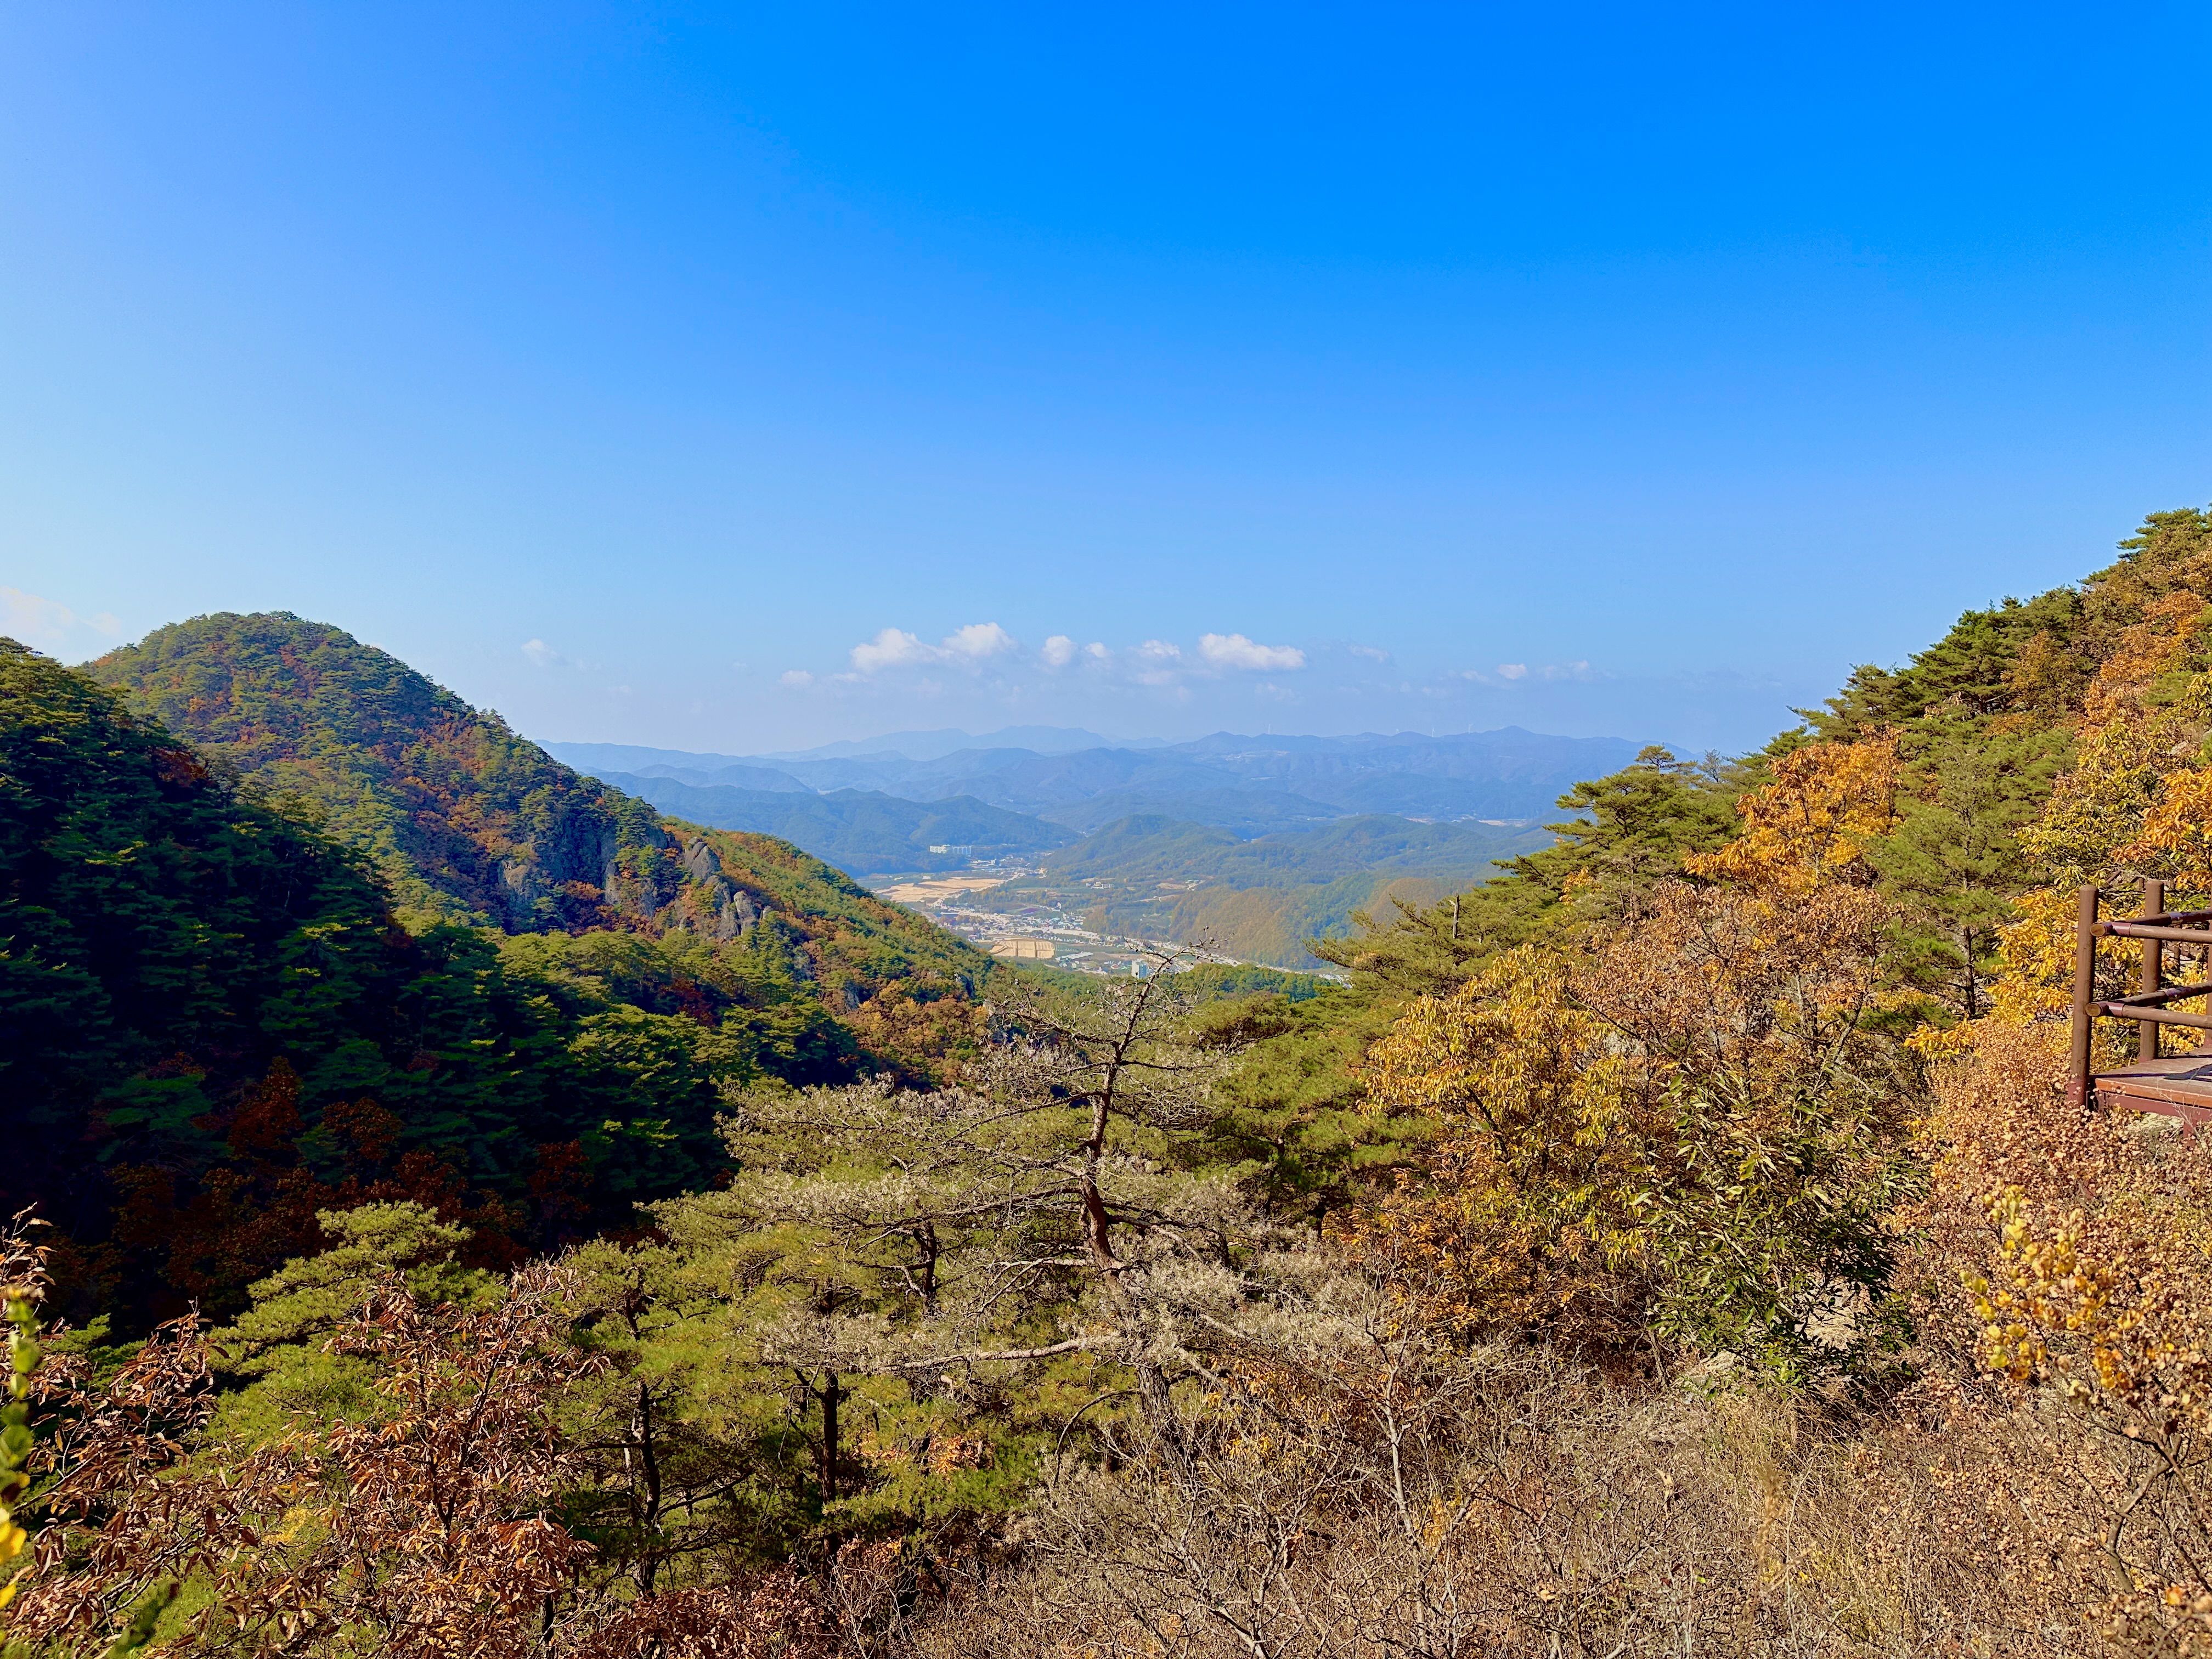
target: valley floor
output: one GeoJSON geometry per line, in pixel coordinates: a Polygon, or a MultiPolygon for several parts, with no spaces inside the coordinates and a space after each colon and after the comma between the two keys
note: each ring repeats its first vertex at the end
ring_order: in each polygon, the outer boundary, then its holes
{"type": "Polygon", "coordinates": [[[897,878],[872,888],[877,896],[908,907],[1003,960],[1043,963],[1065,970],[1111,977],[1129,976],[1162,955],[1171,954],[1189,963],[1240,964],[1243,958],[1169,936],[1164,924],[1157,933],[1133,934],[1104,930],[1093,924],[1103,920],[1100,884],[1051,884],[1036,865],[1004,860],[954,875],[922,874],[897,878]]]}

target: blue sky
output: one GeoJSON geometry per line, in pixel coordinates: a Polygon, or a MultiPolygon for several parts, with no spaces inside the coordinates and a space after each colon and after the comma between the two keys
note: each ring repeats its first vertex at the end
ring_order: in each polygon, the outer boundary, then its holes
{"type": "Polygon", "coordinates": [[[1969,606],[2094,568],[2143,512],[2212,498],[2210,141],[2195,82],[2209,41],[2202,6],[880,8],[9,4],[0,37],[0,625],[72,660],[202,611],[288,608],[380,643],[537,737],[750,751],[916,726],[1063,723],[1133,734],[1498,726],[1749,747],[1861,660],[1897,660],[1969,606]]]}

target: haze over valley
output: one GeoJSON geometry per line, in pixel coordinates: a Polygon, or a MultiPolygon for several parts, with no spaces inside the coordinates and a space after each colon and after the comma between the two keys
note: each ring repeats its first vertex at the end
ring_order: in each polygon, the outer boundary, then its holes
{"type": "Polygon", "coordinates": [[[1202,942],[1230,958],[1303,969],[1317,965],[1305,941],[1347,931],[1357,914],[1389,913],[1392,899],[1423,904],[1488,879],[1498,861],[1547,844],[1559,797],[1579,781],[1618,770],[1640,747],[1624,739],[1551,737],[1516,729],[1438,736],[1416,732],[1333,737],[1218,733],[1191,741],[1110,739],[1078,728],[1026,727],[971,737],[962,731],[908,732],[793,753],[742,756],[554,741],[547,752],[599,780],[691,823],[781,836],[989,947],[1017,939],[1050,943],[1064,963],[1125,963],[1128,941],[1202,942]],[[906,878],[976,867],[994,871],[987,886],[928,887],[906,878]]]}

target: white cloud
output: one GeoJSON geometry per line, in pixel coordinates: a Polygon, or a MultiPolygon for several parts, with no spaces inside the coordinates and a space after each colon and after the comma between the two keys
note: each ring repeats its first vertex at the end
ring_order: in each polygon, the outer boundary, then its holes
{"type": "Polygon", "coordinates": [[[1018,641],[997,623],[970,623],[957,629],[937,646],[926,645],[916,635],[894,628],[885,628],[873,640],[854,647],[849,655],[854,669],[865,675],[892,668],[949,662],[971,664],[1018,648],[1018,641]]]}
{"type": "Polygon", "coordinates": [[[535,665],[541,668],[550,668],[576,665],[541,638],[533,638],[523,643],[520,648],[525,656],[535,665]]]}
{"type": "Polygon", "coordinates": [[[1449,671],[1445,677],[1486,685],[1515,684],[1523,682],[1590,681],[1602,677],[1594,674],[1587,659],[1578,659],[1572,662],[1532,666],[1525,663],[1499,664],[1492,672],[1475,669],[1449,671]]]}
{"type": "Polygon", "coordinates": [[[1380,664],[1390,662],[1392,654],[1386,649],[1363,645],[1355,644],[1347,647],[1352,655],[1380,664]]]}
{"type": "Polygon", "coordinates": [[[1139,665],[1133,676],[1139,684],[1152,686],[1174,685],[1179,681],[1183,657],[1181,648],[1171,642],[1154,639],[1146,641],[1133,651],[1139,665]]]}
{"type": "MultiPolygon", "coordinates": [[[[1296,646],[1262,644],[1243,634],[1206,634],[1193,647],[1159,637],[1119,647],[1064,633],[1053,633],[1031,650],[995,621],[960,627],[934,644],[914,632],[891,626],[850,648],[848,672],[818,672],[807,683],[820,688],[880,680],[906,695],[951,695],[962,681],[988,687],[1004,702],[1042,694],[1054,677],[1079,667],[1091,684],[1170,690],[1233,673],[1279,674],[1308,669],[1308,653],[1296,646]],[[959,670],[958,677],[928,678],[933,671],[959,670]]],[[[1385,660],[1388,654],[1369,649],[1366,653],[1385,660]]],[[[787,674],[786,685],[803,684],[787,674]]],[[[1267,696],[1285,695],[1277,686],[1267,696]]]]}
{"type": "Polygon", "coordinates": [[[1305,662],[1304,652],[1294,647],[1260,645],[1241,634],[1221,635],[1210,633],[1201,635],[1198,649],[1206,660],[1218,666],[1247,670],[1276,672],[1304,668],[1305,662]]]}
{"type": "Polygon", "coordinates": [[[796,690],[806,688],[813,684],[814,677],[809,671],[797,669],[783,672],[780,678],[780,684],[786,687],[796,690]]]}
{"type": "Polygon", "coordinates": [[[122,630],[118,620],[106,612],[83,618],[66,605],[11,586],[0,586],[0,633],[53,654],[78,647],[95,648],[118,637],[122,630]]]}
{"type": "Polygon", "coordinates": [[[866,673],[929,659],[931,647],[924,646],[916,635],[894,628],[884,628],[873,641],[854,646],[850,652],[850,659],[855,670],[866,673]]]}
{"type": "Polygon", "coordinates": [[[957,629],[943,641],[942,650],[950,656],[979,659],[1018,649],[1018,641],[997,623],[968,624],[957,629]]]}

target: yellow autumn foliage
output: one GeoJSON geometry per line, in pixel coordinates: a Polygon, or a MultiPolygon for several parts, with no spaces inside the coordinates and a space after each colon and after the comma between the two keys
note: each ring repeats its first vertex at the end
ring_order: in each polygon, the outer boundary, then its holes
{"type": "Polygon", "coordinates": [[[1469,1329],[1544,1325],[1582,1340],[1619,1337],[1629,1307],[1608,1274],[1633,1255],[1640,1232],[1629,1199],[1634,1137],[1623,1133],[1631,1103],[1629,1068],[1621,1055],[1608,1053],[1601,1024],[1571,1001],[1565,961],[1525,947],[1505,955],[1451,996],[1419,998],[1370,1053],[1368,1098],[1372,1109],[1422,1115],[1438,1121],[1441,1131],[1422,1179],[1403,1178],[1396,1199],[1355,1226],[1361,1243],[1402,1260],[1431,1318],[1469,1329]]]}
{"type": "Polygon", "coordinates": [[[1867,840],[1887,833],[1894,823],[1900,769],[1896,735],[1887,732],[1855,744],[1818,743],[1798,749],[1774,763],[1771,781],[1744,796],[1735,807],[1743,824],[1739,837],[1713,853],[1686,857],[1683,867],[1698,878],[1803,890],[1856,872],[1867,840]]]}
{"type": "MultiPolygon", "coordinates": [[[[2087,691],[2075,765],[2057,783],[2039,821],[2021,834],[2021,845],[2042,867],[2047,882],[2014,900],[2017,920],[2001,932],[2006,972],[1991,989],[1991,1019],[2002,1027],[2061,1017],[2068,1005],[2075,963],[2075,892],[2089,883],[2106,890],[2112,908],[2125,911],[2130,890],[2143,877],[2165,881],[2168,908],[2195,908],[2212,894],[2212,775],[2203,745],[2212,720],[2212,674],[2189,672],[2186,662],[2211,608],[2183,592],[2158,601],[2147,620],[2126,631],[2087,691]]],[[[2107,944],[2100,972],[2117,984],[2132,970],[2119,945],[2107,944]]]]}

